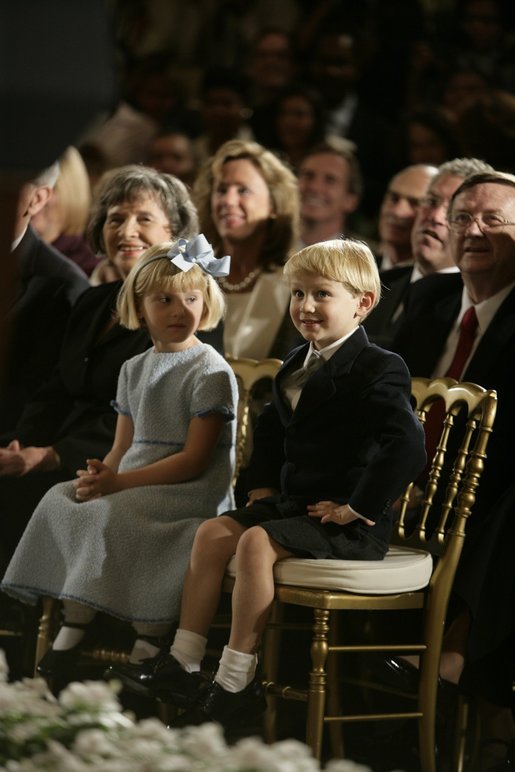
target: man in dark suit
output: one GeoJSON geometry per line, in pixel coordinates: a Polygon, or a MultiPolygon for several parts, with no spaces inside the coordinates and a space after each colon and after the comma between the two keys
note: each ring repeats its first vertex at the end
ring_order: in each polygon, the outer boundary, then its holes
{"type": "MultiPolygon", "coordinates": [[[[493,171],[492,167],[480,160],[473,158],[457,158],[441,165],[429,183],[426,193],[420,200],[417,207],[410,240],[413,261],[404,261],[388,270],[382,270],[380,274],[383,291],[381,302],[365,321],[364,325],[372,342],[387,348],[391,348],[394,337],[401,325],[408,294],[413,286],[419,279],[434,273],[442,274],[456,273],[458,269],[448,249],[448,232],[446,215],[450,197],[466,177],[472,174],[493,171]]],[[[382,215],[383,228],[387,229],[386,217],[382,215]]],[[[395,195],[396,185],[395,177],[391,187],[395,195]]]]}
{"type": "Polygon", "coordinates": [[[475,506],[454,585],[456,615],[445,637],[440,669],[441,676],[458,684],[481,699],[483,738],[487,740],[494,737],[506,746],[515,736],[515,727],[511,711],[515,631],[515,579],[513,558],[507,559],[505,545],[513,545],[515,527],[513,486],[515,406],[513,395],[513,375],[515,371],[515,176],[494,172],[473,175],[465,180],[451,197],[448,213],[451,251],[460,275],[432,276],[418,282],[410,297],[405,320],[392,348],[404,357],[413,376],[441,376],[447,373],[459,340],[461,321],[471,307],[478,323],[471,350],[458,378],[497,390],[498,410],[475,506]]]}
{"type": "Polygon", "coordinates": [[[14,427],[24,405],[51,373],[56,363],[65,325],[73,303],[89,285],[86,275],[74,264],[40,239],[30,225],[31,218],[44,207],[51,195],[58,173],[58,165],[56,164],[41,173],[36,179],[23,185],[19,196],[14,227],[13,255],[18,273],[18,280],[10,305],[10,325],[4,375],[0,388],[0,433],[6,432],[14,427]]]}

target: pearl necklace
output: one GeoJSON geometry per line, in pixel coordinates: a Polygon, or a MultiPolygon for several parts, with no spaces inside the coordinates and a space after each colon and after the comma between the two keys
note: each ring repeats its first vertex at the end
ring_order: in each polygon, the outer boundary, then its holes
{"type": "Polygon", "coordinates": [[[245,289],[251,285],[254,281],[262,272],[262,268],[259,267],[249,273],[243,280],[239,282],[234,284],[229,282],[224,278],[219,278],[219,283],[223,290],[227,292],[236,292],[245,289]]]}

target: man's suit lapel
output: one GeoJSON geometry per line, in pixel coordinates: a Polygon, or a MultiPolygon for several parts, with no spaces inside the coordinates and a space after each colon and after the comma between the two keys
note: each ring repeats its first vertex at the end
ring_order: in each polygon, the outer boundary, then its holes
{"type": "Polygon", "coordinates": [[[469,381],[481,384],[485,373],[497,371],[496,362],[502,354],[509,341],[513,339],[515,327],[515,287],[499,308],[478,345],[463,376],[463,380],[469,381]]]}
{"type": "Polygon", "coordinates": [[[413,342],[411,352],[399,352],[405,356],[412,376],[431,377],[442,351],[454,321],[458,315],[461,301],[461,293],[454,296],[448,296],[436,301],[417,341],[413,342]]]}

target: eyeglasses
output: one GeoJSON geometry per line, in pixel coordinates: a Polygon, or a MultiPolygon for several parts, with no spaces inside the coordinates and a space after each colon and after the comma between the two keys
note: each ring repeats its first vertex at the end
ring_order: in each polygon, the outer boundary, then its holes
{"type": "Polygon", "coordinates": [[[489,232],[502,227],[515,225],[515,222],[511,222],[497,214],[482,214],[478,216],[474,216],[467,212],[456,212],[448,221],[448,227],[455,232],[460,233],[466,230],[475,222],[482,233],[489,232]]]}

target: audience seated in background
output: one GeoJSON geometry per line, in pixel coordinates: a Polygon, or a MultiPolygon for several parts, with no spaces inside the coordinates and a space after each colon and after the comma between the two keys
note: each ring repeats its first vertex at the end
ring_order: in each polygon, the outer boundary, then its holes
{"type": "Polygon", "coordinates": [[[148,165],[161,172],[174,175],[183,181],[190,189],[195,180],[199,164],[192,139],[183,131],[174,127],[160,131],[150,143],[147,160],[148,165]]]}
{"type": "Polygon", "coordinates": [[[31,400],[39,386],[48,378],[57,361],[66,323],[72,306],[79,296],[88,286],[87,278],[83,271],[40,238],[32,227],[31,220],[48,202],[59,173],[59,167],[57,163],[42,172],[33,180],[24,184],[20,191],[14,225],[12,251],[18,274],[15,296],[10,298],[9,321],[10,325],[9,338],[6,348],[4,374],[0,388],[0,435],[8,433],[14,428],[27,402],[31,400]]]}
{"type": "Polygon", "coordinates": [[[71,145],[59,159],[59,174],[52,195],[44,207],[32,219],[32,225],[42,238],[79,266],[89,276],[99,261],[85,240],[85,232],[90,213],[91,201],[91,187],[87,169],[78,150],[71,145]]]}
{"type": "Polygon", "coordinates": [[[248,80],[237,70],[213,67],[205,72],[200,95],[200,112],[202,124],[201,132],[194,142],[195,151],[201,164],[207,160],[226,142],[232,139],[238,139],[248,141],[253,140],[253,133],[248,122],[251,112],[248,105],[248,80]]]}
{"type": "Polygon", "coordinates": [[[460,155],[459,150],[460,146],[454,123],[442,110],[435,106],[431,109],[414,111],[405,116],[399,126],[398,153],[400,167],[418,164],[426,164],[437,166],[460,155]]]}
{"type": "Polygon", "coordinates": [[[390,124],[375,107],[373,100],[364,100],[359,91],[360,71],[363,49],[357,36],[334,27],[329,27],[320,32],[309,56],[308,69],[309,81],[319,92],[324,100],[328,116],[326,133],[344,137],[355,142],[357,155],[364,178],[364,197],[362,203],[363,212],[370,218],[374,217],[389,177],[394,169],[391,160],[392,129],[390,124]]]}
{"type": "Polygon", "coordinates": [[[298,69],[295,59],[294,44],[291,36],[285,29],[270,27],[266,27],[261,29],[256,37],[250,50],[248,66],[246,70],[250,85],[250,105],[253,113],[249,121],[256,140],[267,147],[271,147],[273,132],[272,127],[276,96],[293,81],[298,69]]]}
{"type": "Polygon", "coordinates": [[[297,181],[293,173],[271,152],[256,143],[234,140],[223,145],[201,171],[193,190],[193,198],[198,208],[201,230],[213,245],[217,256],[231,255],[231,269],[228,278],[219,280],[227,301],[224,341],[225,352],[231,355],[261,359],[268,356],[283,358],[298,338],[288,314],[289,289],[282,272],[283,265],[298,239],[299,207],[297,181]]]}
{"type": "Polygon", "coordinates": [[[374,342],[390,349],[396,333],[402,324],[405,306],[408,301],[411,289],[418,280],[431,274],[439,274],[456,273],[458,269],[448,247],[449,233],[447,225],[447,209],[451,196],[467,176],[474,173],[493,171],[493,168],[484,162],[473,158],[459,158],[443,163],[429,183],[429,187],[419,203],[411,233],[411,245],[414,264],[398,266],[380,273],[383,290],[381,302],[365,320],[364,325],[370,338],[374,342]]]}
{"type": "MultiPolygon", "coordinates": [[[[513,544],[514,531],[513,456],[513,428],[515,424],[515,402],[513,398],[513,375],[515,369],[515,176],[494,171],[468,176],[452,195],[447,215],[450,231],[449,248],[460,273],[426,277],[416,284],[410,296],[405,320],[395,339],[393,348],[403,356],[413,376],[443,376],[449,370],[462,326],[467,330],[471,348],[459,374],[453,369],[455,377],[497,390],[498,397],[497,417],[488,447],[487,457],[454,586],[454,600],[444,641],[440,670],[441,675],[480,699],[485,758],[495,754],[498,764],[506,754],[506,745],[515,738],[512,689],[515,646],[515,564],[505,546],[513,544]]],[[[491,769],[485,762],[481,769],[491,769]]]]}
{"type": "Polygon", "coordinates": [[[437,171],[436,167],[423,164],[406,167],[394,175],[390,181],[384,194],[379,214],[378,230],[380,243],[377,258],[379,267],[382,272],[389,269],[412,264],[413,260],[411,244],[411,232],[418,207],[430,181],[437,171]]]}
{"type": "MultiPolygon", "coordinates": [[[[115,395],[119,370],[125,360],[147,349],[151,342],[145,329],[129,330],[118,324],[115,313],[117,297],[122,284],[121,280],[88,289],[80,298],[70,315],[54,368],[36,393],[32,394],[18,420],[1,435],[2,444],[9,446],[0,451],[0,545],[5,557],[12,553],[35,507],[43,494],[57,482],[71,479],[88,458],[103,458],[112,444],[117,419],[111,403],[115,395]]],[[[93,248],[106,254],[125,277],[147,247],[175,237],[190,237],[198,232],[197,214],[184,185],[179,180],[142,166],[127,166],[109,175],[94,202],[88,230],[93,248]]],[[[45,333],[41,316],[36,315],[31,341],[24,347],[28,350],[43,350],[42,337],[45,333]]],[[[203,339],[222,351],[222,329],[202,334],[203,339]]],[[[66,261],[72,271],[74,265],[66,261]]]]}
{"type": "Polygon", "coordinates": [[[268,145],[297,171],[301,162],[314,147],[325,139],[326,132],[325,127],[326,123],[325,108],[319,92],[302,83],[296,83],[288,86],[277,96],[274,106],[274,111],[272,117],[272,136],[268,145]]]}
{"type": "Polygon", "coordinates": [[[451,36],[446,49],[442,53],[451,68],[465,67],[474,69],[483,75],[498,88],[515,93],[515,44],[513,36],[514,13],[512,4],[503,0],[461,0],[455,4],[454,15],[450,26],[451,36]]]}
{"type": "Polygon", "coordinates": [[[300,199],[300,233],[299,248],[316,243],[336,238],[347,233],[347,219],[358,207],[363,189],[361,173],[352,142],[338,137],[331,137],[308,152],[298,169],[298,180],[300,199]]]}

